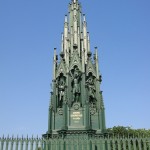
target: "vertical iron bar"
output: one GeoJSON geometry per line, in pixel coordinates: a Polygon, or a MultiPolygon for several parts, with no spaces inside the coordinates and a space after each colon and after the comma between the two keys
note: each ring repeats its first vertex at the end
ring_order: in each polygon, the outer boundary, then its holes
{"type": "Polygon", "coordinates": [[[100,143],[99,139],[96,139],[96,142],[97,150],[100,150],[100,143]]]}
{"type": "Polygon", "coordinates": [[[114,138],[112,142],[113,144],[113,150],[115,150],[115,140],[114,138]]]}
{"type": "Polygon", "coordinates": [[[23,150],[23,144],[24,142],[22,138],[21,143],[20,150],[23,150]]]}
{"type": "Polygon", "coordinates": [[[91,140],[92,146],[92,150],[94,150],[94,143],[93,139],[91,140]]]}
{"type": "Polygon", "coordinates": [[[11,142],[11,146],[10,150],[13,150],[14,141],[12,137],[11,142]]]}
{"type": "Polygon", "coordinates": [[[121,150],[121,146],[120,139],[118,139],[117,142],[118,150],[121,150]]]}
{"type": "Polygon", "coordinates": [[[33,150],[33,138],[30,143],[30,150],[33,150]]]}
{"type": "Polygon", "coordinates": [[[136,140],[133,140],[133,149],[136,150],[136,140]]]}
{"type": "Polygon", "coordinates": [[[147,150],[146,143],[146,139],[144,137],[143,142],[144,150],[147,150]]]}
{"type": "Polygon", "coordinates": [[[128,149],[131,150],[131,139],[128,139],[128,149]]]}
{"type": "Polygon", "coordinates": [[[63,138],[61,141],[61,150],[64,150],[64,146],[65,144],[63,138]]]}
{"type": "Polygon", "coordinates": [[[141,149],[142,143],[141,145],[141,140],[142,139],[138,140],[138,144],[139,150],[143,150],[141,149]]]}
{"type": "Polygon", "coordinates": [[[72,138],[72,143],[71,150],[74,150],[74,140],[72,138]]]}
{"type": "Polygon", "coordinates": [[[28,150],[28,138],[26,141],[25,150],[28,150]]]}
{"type": "Polygon", "coordinates": [[[1,150],[3,150],[4,144],[4,138],[2,138],[1,143],[1,150]]]}
{"type": "Polygon", "coordinates": [[[105,139],[103,139],[102,144],[102,150],[105,150],[105,139]]]}
{"type": "Polygon", "coordinates": [[[110,144],[110,140],[107,140],[107,144],[108,150],[111,150],[110,144]]]}
{"type": "Polygon", "coordinates": [[[19,142],[17,137],[16,141],[15,150],[18,150],[18,146],[19,142]]]}
{"type": "MultiPolygon", "coordinates": [[[[47,138],[46,140],[46,150],[48,150],[48,143],[50,143],[51,144],[49,139],[49,142],[47,138]]],[[[51,148],[51,150],[52,150],[52,149],[51,148]]]]}
{"type": "Polygon", "coordinates": [[[35,150],[38,150],[38,137],[36,140],[36,146],[35,150]]]}
{"type": "Polygon", "coordinates": [[[123,139],[123,150],[126,150],[126,139],[123,139]]]}
{"type": "Polygon", "coordinates": [[[6,145],[5,150],[8,150],[9,139],[6,139],[6,145]]]}

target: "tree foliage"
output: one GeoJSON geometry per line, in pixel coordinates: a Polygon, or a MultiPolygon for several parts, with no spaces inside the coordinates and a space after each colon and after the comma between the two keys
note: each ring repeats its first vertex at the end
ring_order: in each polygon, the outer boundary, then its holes
{"type": "Polygon", "coordinates": [[[115,126],[112,128],[108,128],[107,131],[108,134],[117,136],[121,136],[136,137],[150,137],[150,129],[133,129],[130,127],[119,126],[115,126]]]}

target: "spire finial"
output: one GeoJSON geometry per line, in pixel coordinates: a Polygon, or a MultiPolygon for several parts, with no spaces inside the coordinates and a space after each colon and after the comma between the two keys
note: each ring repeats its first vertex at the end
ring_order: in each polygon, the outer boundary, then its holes
{"type": "Polygon", "coordinates": [[[96,46],[95,48],[96,60],[98,57],[98,48],[96,46]]]}
{"type": "Polygon", "coordinates": [[[66,14],[65,17],[65,23],[67,23],[68,19],[66,14]]]}
{"type": "Polygon", "coordinates": [[[76,1],[78,0],[73,0],[74,3],[78,2],[76,1]]]}
{"type": "Polygon", "coordinates": [[[86,18],[84,13],[83,16],[83,21],[86,22],[86,18]]]}
{"type": "Polygon", "coordinates": [[[56,50],[58,49],[54,48],[54,61],[56,61],[56,50]]]}

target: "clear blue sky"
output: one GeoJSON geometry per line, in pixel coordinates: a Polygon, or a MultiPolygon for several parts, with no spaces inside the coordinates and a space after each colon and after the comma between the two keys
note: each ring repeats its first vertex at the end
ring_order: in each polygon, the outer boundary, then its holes
{"type": "MultiPolygon", "coordinates": [[[[67,13],[69,0],[12,0],[1,0],[0,3],[0,137],[2,134],[27,135],[41,135],[47,131],[48,113],[48,108],[50,93],[50,85],[52,78],[52,67],[53,47],[60,49],[61,41],[61,32],[63,31],[64,19],[64,15],[67,13]]],[[[106,123],[107,127],[111,127],[119,125],[128,126],[135,128],[150,128],[150,41],[150,0],[145,0],[81,0],[83,11],[86,15],[91,42],[92,51],[96,45],[99,49],[99,54],[100,70],[103,76],[102,87],[106,111],[106,123]]]]}

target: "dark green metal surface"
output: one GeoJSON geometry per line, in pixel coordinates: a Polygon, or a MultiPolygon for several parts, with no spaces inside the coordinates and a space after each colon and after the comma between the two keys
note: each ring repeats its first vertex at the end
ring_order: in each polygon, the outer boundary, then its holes
{"type": "Polygon", "coordinates": [[[5,137],[0,138],[0,150],[150,150],[150,138],[148,137],[142,138],[138,137],[131,138],[133,137],[118,137],[120,136],[114,137],[102,136],[98,136],[94,138],[92,137],[87,137],[86,135],[82,135],[77,134],[64,138],[52,138],[46,139],[42,138],[36,138],[30,137],[32,138],[25,137],[27,138],[19,138],[9,137],[5,138],[5,137]]]}
{"type": "Polygon", "coordinates": [[[101,135],[105,133],[105,110],[103,101],[102,92],[100,89],[101,79],[101,75],[99,74],[98,59],[98,55],[97,48],[95,48],[95,53],[92,61],[92,55],[90,49],[90,41],[89,34],[87,31],[87,25],[85,15],[82,16],[81,7],[77,0],[73,0],[69,5],[69,11],[68,16],[65,16],[64,31],[62,35],[61,48],[60,57],[57,56],[55,47],[54,52],[54,59],[53,74],[53,85],[51,95],[51,99],[49,108],[48,129],[47,133],[42,136],[45,138],[52,139],[50,138],[54,137],[60,138],[61,137],[65,138],[69,136],[72,137],[76,134],[82,136],[86,134],[87,138],[91,136],[101,135]]]}

